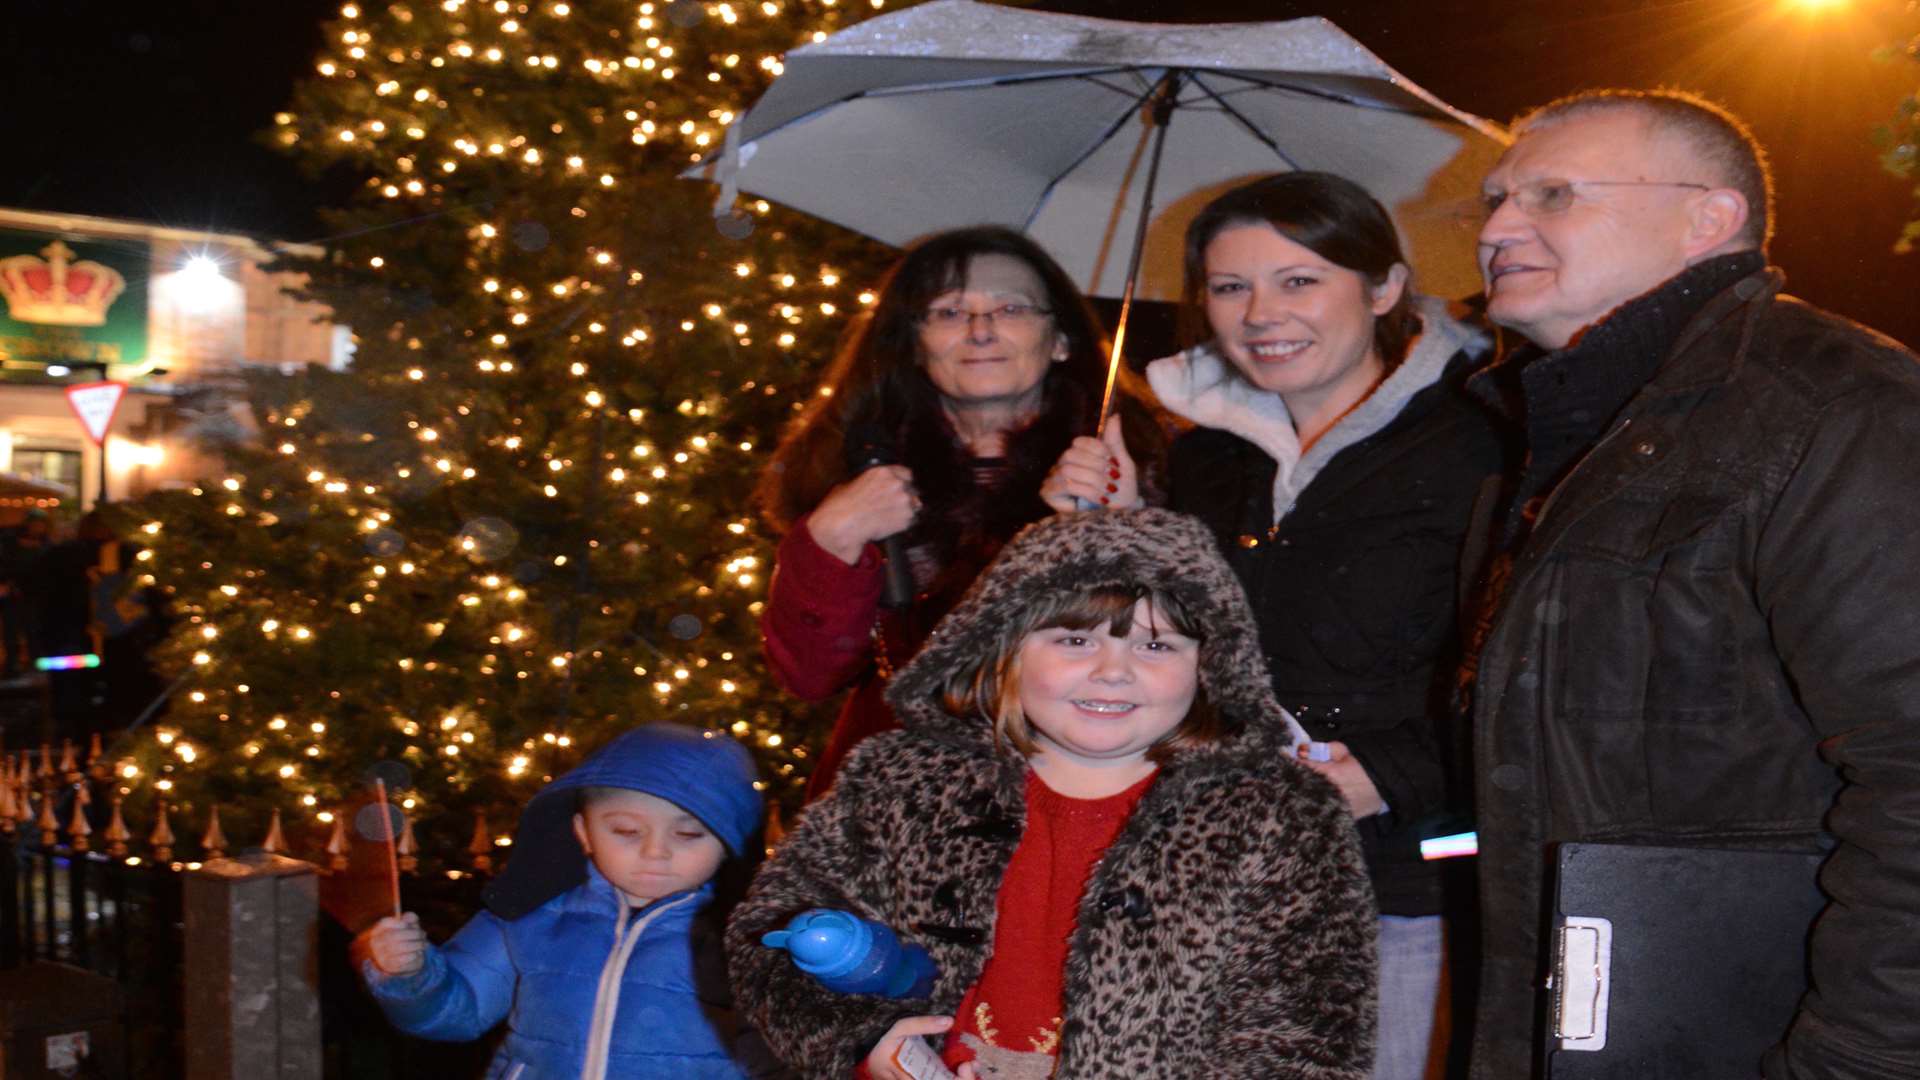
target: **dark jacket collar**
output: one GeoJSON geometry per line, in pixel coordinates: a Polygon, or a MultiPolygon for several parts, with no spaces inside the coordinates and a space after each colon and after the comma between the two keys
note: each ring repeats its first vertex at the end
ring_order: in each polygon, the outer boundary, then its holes
{"type": "Polygon", "coordinates": [[[1679,334],[1665,361],[1648,384],[1651,392],[1664,395],[1687,393],[1724,383],[1737,373],[1744,359],[1752,320],[1747,320],[1739,330],[1739,340],[1732,348],[1700,349],[1693,347],[1710,337],[1725,322],[1780,293],[1786,277],[1780,270],[1756,264],[1750,272],[1709,300],[1679,334]]]}
{"type": "MultiPolygon", "coordinates": [[[[1525,341],[1504,349],[1499,359],[1480,370],[1468,382],[1469,393],[1515,422],[1523,420],[1532,396],[1523,389],[1525,372],[1550,373],[1575,367],[1592,368],[1599,363],[1615,370],[1623,361],[1641,376],[1607,413],[1617,412],[1639,387],[1650,383],[1664,390],[1696,387],[1704,376],[1708,382],[1725,381],[1735,359],[1725,355],[1721,369],[1711,373],[1690,371],[1683,376],[1673,371],[1675,359],[1712,326],[1745,303],[1779,289],[1784,277],[1766,268],[1762,252],[1748,251],[1719,256],[1691,267],[1649,292],[1621,306],[1567,347],[1550,352],[1525,341]]],[[[1607,372],[1591,372],[1592,378],[1607,378],[1607,372]]],[[[1568,369],[1569,379],[1583,377],[1568,369]]]]}

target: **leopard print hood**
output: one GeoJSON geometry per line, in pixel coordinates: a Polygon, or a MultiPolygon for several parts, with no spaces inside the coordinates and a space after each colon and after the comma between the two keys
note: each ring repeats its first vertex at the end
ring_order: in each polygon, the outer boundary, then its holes
{"type": "MultiPolygon", "coordinates": [[[[1176,596],[1208,631],[1198,657],[1199,681],[1234,735],[1213,745],[1212,750],[1230,753],[1249,739],[1289,747],[1305,741],[1307,735],[1279,705],[1272,690],[1255,622],[1242,587],[1221,555],[1212,534],[1198,519],[1168,510],[1147,508],[1130,510],[1098,510],[1051,516],[1022,529],[934,630],[920,653],[893,678],[886,697],[905,727],[942,738],[972,744],[991,741],[991,729],[984,717],[954,717],[941,703],[948,675],[994,650],[1000,627],[1020,616],[1036,597],[1053,592],[1077,592],[1101,586],[1150,587],[1176,596]]],[[[1182,754],[1204,753],[1208,748],[1195,747],[1182,754]]]]}
{"type": "MultiPolygon", "coordinates": [[[[1247,601],[1204,526],[1172,511],[1140,510],[1064,514],[1031,525],[1011,542],[888,689],[906,729],[871,735],[852,752],[828,796],[811,804],[762,869],[726,932],[730,977],[739,1006],[782,1058],[809,1080],[844,1079],[901,1015],[953,1016],[994,953],[1005,873],[1027,830],[1029,763],[1010,747],[996,746],[985,718],[949,715],[939,701],[948,675],[970,669],[1037,595],[1101,585],[1150,586],[1175,594],[1207,629],[1198,660],[1200,677],[1216,709],[1241,732],[1173,752],[1084,883],[1064,966],[1055,1075],[1063,1080],[1205,1076],[1213,1080],[1367,1080],[1374,1054],[1377,912],[1348,807],[1331,784],[1285,751],[1293,736],[1272,692],[1247,601]],[[831,992],[762,940],[802,911],[823,907],[855,912],[926,948],[940,975],[927,998],[895,999],[831,992]]],[[[1006,1063],[991,1055],[977,1060],[985,1078],[1006,1063]]]]}

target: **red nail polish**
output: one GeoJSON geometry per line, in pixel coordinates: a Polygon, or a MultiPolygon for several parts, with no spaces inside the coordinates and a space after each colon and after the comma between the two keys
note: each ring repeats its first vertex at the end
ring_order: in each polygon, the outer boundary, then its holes
{"type": "Polygon", "coordinates": [[[1109,494],[1113,494],[1117,493],[1117,484],[1109,483],[1106,487],[1106,489],[1109,494]]]}
{"type": "Polygon", "coordinates": [[[1100,504],[1104,506],[1109,505],[1109,500],[1107,496],[1102,496],[1099,500],[1100,504]]]}
{"type": "Polygon", "coordinates": [[[1116,467],[1109,470],[1109,477],[1114,480],[1118,480],[1122,475],[1120,470],[1116,467]]]}

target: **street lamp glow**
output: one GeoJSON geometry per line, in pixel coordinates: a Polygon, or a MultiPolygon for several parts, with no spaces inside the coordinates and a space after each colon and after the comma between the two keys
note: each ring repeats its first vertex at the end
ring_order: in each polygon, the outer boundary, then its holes
{"type": "Polygon", "coordinates": [[[188,256],[174,276],[176,293],[186,310],[193,312],[209,312],[228,302],[236,284],[225,276],[221,261],[207,254],[200,253],[188,256]]]}
{"type": "Polygon", "coordinates": [[[215,259],[205,255],[196,255],[189,258],[182,267],[183,279],[199,287],[210,284],[222,278],[221,267],[215,259]]]}

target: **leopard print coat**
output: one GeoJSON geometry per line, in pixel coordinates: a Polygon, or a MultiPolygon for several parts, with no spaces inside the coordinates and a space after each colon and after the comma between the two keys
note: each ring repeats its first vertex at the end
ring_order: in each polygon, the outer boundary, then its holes
{"type": "Polygon", "coordinates": [[[889,697],[907,729],[870,738],[850,757],[830,796],[812,805],[760,874],[731,921],[726,940],[737,999],[780,1056],[806,1076],[842,1080],[899,1017],[952,1014],[990,955],[1001,876],[1024,831],[1026,760],[995,742],[984,718],[951,716],[939,704],[947,673],[990,651],[997,632],[1039,593],[1108,584],[1149,585],[1176,593],[1209,629],[1198,660],[1203,688],[1236,734],[1173,754],[1089,879],[1069,948],[1057,1077],[1242,1077],[1266,1080],[1358,1080],[1369,1075],[1374,1039],[1376,909],[1347,808],[1331,786],[1293,759],[1285,716],[1274,700],[1245,597],[1204,526],[1182,514],[1153,509],[1061,515],[1031,525],[1010,544],[891,685],[889,697]],[[842,908],[884,922],[929,950],[941,972],[930,998],[900,1001],[826,991],[758,938],[812,906],[842,908]]]}

